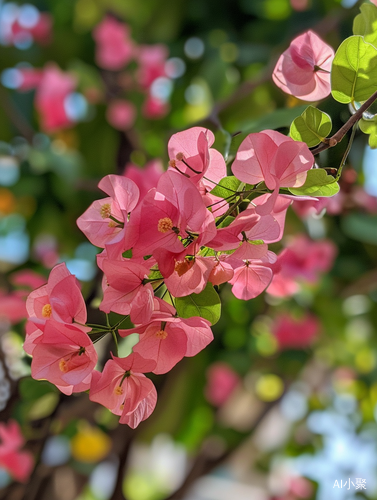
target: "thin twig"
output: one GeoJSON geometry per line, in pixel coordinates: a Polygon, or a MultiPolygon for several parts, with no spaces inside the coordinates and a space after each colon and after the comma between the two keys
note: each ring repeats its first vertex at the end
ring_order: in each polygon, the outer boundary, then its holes
{"type": "Polygon", "coordinates": [[[323,151],[335,146],[340,142],[351,128],[361,119],[363,114],[373,103],[377,98],[377,90],[372,95],[348,120],[335,134],[320,144],[315,148],[311,150],[312,154],[314,155],[318,154],[323,151]]]}

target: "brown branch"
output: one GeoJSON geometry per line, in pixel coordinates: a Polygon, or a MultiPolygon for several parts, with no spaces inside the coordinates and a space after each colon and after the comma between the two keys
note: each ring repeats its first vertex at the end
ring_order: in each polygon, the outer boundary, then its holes
{"type": "Polygon", "coordinates": [[[320,144],[315,148],[311,150],[312,154],[314,155],[318,154],[323,151],[335,146],[342,140],[347,133],[353,126],[356,123],[361,119],[363,114],[373,103],[377,98],[377,90],[372,95],[348,120],[335,134],[320,144]]]}

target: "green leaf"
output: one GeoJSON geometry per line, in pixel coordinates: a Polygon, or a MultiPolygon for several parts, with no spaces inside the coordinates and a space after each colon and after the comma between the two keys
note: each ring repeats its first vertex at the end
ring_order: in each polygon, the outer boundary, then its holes
{"type": "Polygon", "coordinates": [[[305,142],[309,147],[313,147],[317,145],[327,137],[331,131],[332,125],[330,116],[316,108],[310,105],[303,113],[292,122],[290,130],[290,136],[295,140],[305,142]]]}
{"type": "Polygon", "coordinates": [[[363,3],[360,7],[361,13],[355,17],[353,25],[353,31],[354,35],[359,35],[363,36],[365,41],[373,45],[377,46],[377,7],[372,4],[363,3]]]}
{"type": "Polygon", "coordinates": [[[46,394],[41,397],[34,403],[33,403],[28,412],[27,417],[30,420],[38,420],[46,417],[50,415],[55,409],[59,401],[59,395],[53,392],[46,394]]]}
{"type": "Polygon", "coordinates": [[[216,187],[212,189],[211,194],[212,194],[221,198],[228,198],[229,196],[236,195],[236,193],[243,184],[243,183],[233,176],[227,176],[220,180],[220,181],[216,187]]]}
{"type": "Polygon", "coordinates": [[[219,321],[221,314],[221,302],[219,296],[210,283],[207,283],[206,288],[201,293],[197,294],[194,293],[188,296],[176,298],[176,302],[175,305],[178,315],[183,318],[189,318],[195,316],[199,316],[210,321],[212,325],[213,325],[219,321]]]}
{"type": "Polygon", "coordinates": [[[49,393],[56,393],[57,391],[53,385],[46,381],[35,380],[26,376],[25,378],[21,379],[19,385],[19,392],[22,399],[28,401],[35,401],[49,393]]]}
{"type": "Polygon", "coordinates": [[[292,194],[300,196],[327,197],[335,195],[339,190],[339,186],[334,177],[328,175],[324,169],[318,168],[320,169],[313,169],[308,171],[306,181],[304,185],[300,187],[296,188],[289,188],[289,190],[292,194]]]}
{"type": "Polygon", "coordinates": [[[376,118],[372,120],[368,120],[362,119],[359,121],[359,126],[361,131],[369,135],[369,142],[368,140],[369,145],[372,149],[376,149],[377,147],[377,116],[376,118]]]}
{"type": "Polygon", "coordinates": [[[229,226],[235,219],[235,217],[231,216],[227,216],[219,225],[218,227],[220,228],[224,228],[229,226]]]}
{"type": "Polygon", "coordinates": [[[332,67],[331,76],[331,80],[332,94],[335,100],[342,103],[361,102],[366,101],[377,89],[377,49],[372,45],[364,41],[363,36],[351,36],[342,43],[336,52],[332,67]]]}

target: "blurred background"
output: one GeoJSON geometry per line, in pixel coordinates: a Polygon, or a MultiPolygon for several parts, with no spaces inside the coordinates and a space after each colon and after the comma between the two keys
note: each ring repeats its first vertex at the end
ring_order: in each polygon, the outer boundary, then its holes
{"type": "MultiPolygon", "coordinates": [[[[102,407],[90,402],[86,394],[65,397],[51,383],[30,379],[30,358],[24,353],[25,299],[31,290],[45,283],[52,267],[63,260],[81,282],[91,322],[103,321],[98,312],[100,279],[95,260],[97,252],[76,226],[76,220],[101,193],[96,186],[102,177],[113,172],[154,181],[167,166],[167,142],[173,133],[197,125],[209,127],[216,135],[215,148],[227,156],[229,165],[246,134],[271,128],[287,134],[292,120],[303,112],[307,104],[284,94],[272,84],[271,74],[277,59],[297,34],[311,28],[336,50],[343,39],[352,34],[352,23],[361,3],[350,0],[85,0],[0,2],[0,413],[0,498],[6,500],[179,500],[276,500],[377,498],[377,152],[368,146],[368,136],[358,131],[341,182],[341,191],[318,212],[309,204],[294,205],[288,211],[284,240],[271,248],[279,254],[285,248],[290,262],[282,281],[253,301],[243,302],[233,297],[228,284],[221,287],[222,319],[213,327],[215,340],[195,358],[185,358],[168,374],[153,378],[159,393],[157,408],[150,418],[134,430],[118,424],[118,418],[102,407]],[[23,466],[7,460],[6,427],[13,425],[23,466]]],[[[328,98],[318,105],[333,118],[333,133],[350,117],[348,108],[328,98]]],[[[338,168],[347,143],[320,154],[320,166],[338,168]]],[[[131,348],[127,338],[120,347],[124,356],[131,348]]]]}

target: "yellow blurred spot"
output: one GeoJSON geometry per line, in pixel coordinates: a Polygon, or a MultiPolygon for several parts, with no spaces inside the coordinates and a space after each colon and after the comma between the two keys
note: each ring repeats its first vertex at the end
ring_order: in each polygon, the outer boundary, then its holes
{"type": "Polygon", "coordinates": [[[135,473],[130,473],[126,478],[123,486],[124,492],[127,498],[131,500],[152,500],[156,499],[156,482],[152,476],[147,474],[144,475],[135,473]]]}
{"type": "Polygon", "coordinates": [[[374,420],[374,406],[369,399],[365,399],[363,400],[362,400],[360,405],[364,420],[374,420]]]}
{"type": "Polygon", "coordinates": [[[356,354],[355,359],[355,365],[357,369],[360,373],[368,373],[372,371],[375,367],[376,365],[376,361],[374,353],[370,350],[366,348],[361,350],[356,354]]]}
{"type": "Polygon", "coordinates": [[[277,352],[278,348],[278,343],[275,337],[271,334],[267,332],[260,335],[256,338],[256,347],[259,353],[263,356],[270,356],[277,352]]]}
{"type": "Polygon", "coordinates": [[[259,398],[263,401],[269,402],[273,401],[277,399],[282,395],[284,388],[283,382],[280,377],[273,374],[268,374],[266,375],[262,375],[258,380],[256,384],[256,393],[259,398]]]}
{"type": "Polygon", "coordinates": [[[15,211],[15,207],[16,201],[14,196],[11,191],[5,188],[0,188],[0,213],[4,215],[8,215],[14,212],[15,211]]]}
{"type": "Polygon", "coordinates": [[[78,461],[90,463],[95,463],[106,457],[110,450],[111,446],[111,438],[97,427],[93,427],[84,422],[80,426],[77,434],[71,439],[71,448],[72,456],[78,461]]]}
{"type": "Polygon", "coordinates": [[[293,108],[302,105],[303,101],[302,101],[297,98],[293,96],[288,96],[286,100],[286,104],[288,108],[293,108]]]}
{"type": "Polygon", "coordinates": [[[208,103],[202,103],[204,104],[196,105],[197,106],[189,105],[184,109],[184,118],[187,123],[190,123],[198,121],[204,119],[210,113],[211,109],[211,105],[208,103]]]}
{"type": "Polygon", "coordinates": [[[63,130],[55,133],[55,139],[53,142],[53,146],[55,145],[58,150],[62,150],[63,153],[66,149],[73,150],[77,150],[79,147],[79,140],[77,132],[74,130],[63,130]]]}
{"type": "Polygon", "coordinates": [[[101,13],[97,4],[95,0],[78,0],[75,7],[75,14],[74,25],[77,31],[82,32],[88,31],[99,21],[101,17],[101,13]]]}
{"type": "Polygon", "coordinates": [[[238,57],[239,53],[238,48],[234,43],[228,42],[227,43],[223,43],[220,47],[220,56],[223,61],[226,62],[230,63],[236,61],[238,57]]]}
{"type": "Polygon", "coordinates": [[[370,396],[371,400],[375,405],[377,402],[377,382],[375,382],[370,388],[370,396]]]}
{"type": "Polygon", "coordinates": [[[274,20],[279,20],[286,19],[290,14],[291,10],[289,0],[265,0],[263,4],[264,12],[265,16],[269,19],[274,20]]]}

